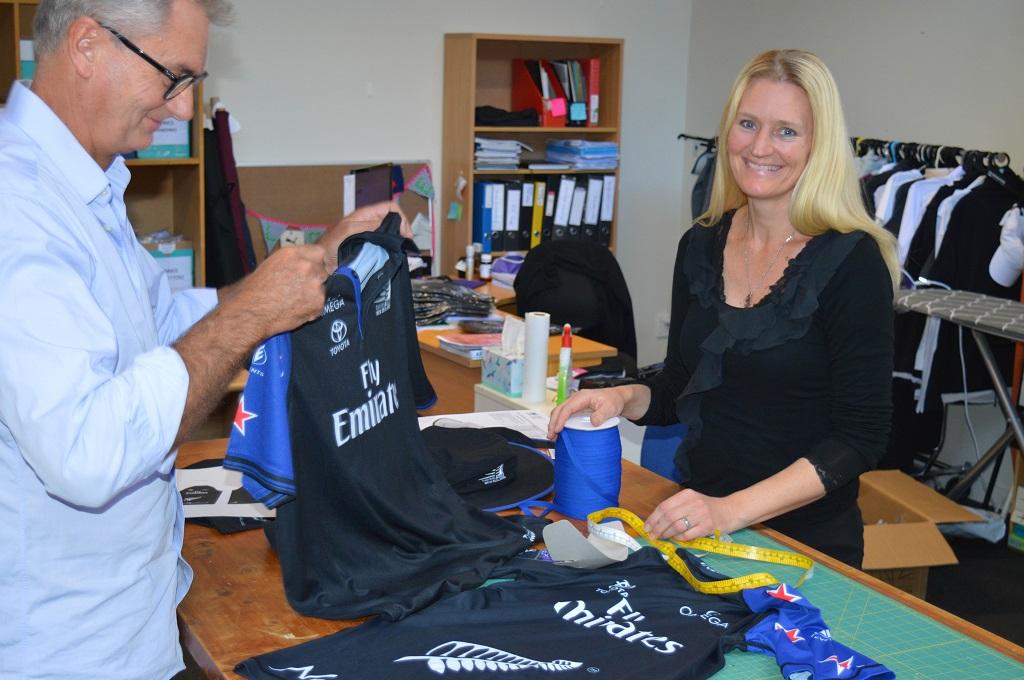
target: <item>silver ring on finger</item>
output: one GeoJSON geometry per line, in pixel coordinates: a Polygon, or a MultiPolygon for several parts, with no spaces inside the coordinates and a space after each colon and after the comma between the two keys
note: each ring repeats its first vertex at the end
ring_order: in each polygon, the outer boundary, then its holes
{"type": "Polygon", "coordinates": [[[681,518],[681,520],[687,529],[685,530],[688,530],[692,529],[693,525],[686,515],[681,518]]]}

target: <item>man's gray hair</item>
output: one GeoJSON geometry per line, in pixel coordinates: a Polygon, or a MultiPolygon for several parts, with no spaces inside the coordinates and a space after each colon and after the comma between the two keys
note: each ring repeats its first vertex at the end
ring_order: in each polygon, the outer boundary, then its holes
{"type": "MultiPolygon", "coordinates": [[[[34,23],[34,50],[40,56],[57,50],[69,27],[78,17],[87,16],[134,38],[158,33],[166,21],[174,0],[41,0],[36,12],[34,23]]],[[[221,25],[228,21],[232,10],[230,0],[192,0],[203,9],[211,23],[221,25]]]]}

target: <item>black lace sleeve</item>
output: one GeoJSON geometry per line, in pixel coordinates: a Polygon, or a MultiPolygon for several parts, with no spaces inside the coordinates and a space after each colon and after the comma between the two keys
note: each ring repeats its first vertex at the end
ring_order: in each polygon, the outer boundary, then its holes
{"type": "Polygon", "coordinates": [[[831,432],[806,454],[816,469],[827,491],[837,488],[876,466],[885,450],[891,415],[891,378],[893,362],[893,323],[892,290],[889,275],[875,241],[866,237],[861,239],[844,260],[822,292],[819,312],[825,328],[829,356],[831,383],[830,394],[831,432]]]}

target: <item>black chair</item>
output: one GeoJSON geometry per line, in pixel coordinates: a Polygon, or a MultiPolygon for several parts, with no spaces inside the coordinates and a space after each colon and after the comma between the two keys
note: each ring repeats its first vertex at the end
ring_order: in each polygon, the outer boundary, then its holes
{"type": "Polygon", "coordinates": [[[559,240],[544,242],[529,250],[514,283],[518,313],[521,317],[531,310],[550,313],[552,323],[559,325],[570,323],[583,337],[616,347],[619,351],[618,363],[606,360],[602,365],[601,372],[625,371],[626,375],[635,375],[637,346],[632,305],[627,285],[615,257],[606,247],[588,241],[559,240]]]}

